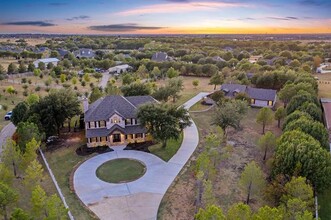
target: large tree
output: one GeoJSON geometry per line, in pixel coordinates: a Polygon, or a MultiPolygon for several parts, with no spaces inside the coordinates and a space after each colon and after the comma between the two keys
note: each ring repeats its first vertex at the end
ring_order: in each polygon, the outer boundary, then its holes
{"type": "Polygon", "coordinates": [[[28,113],[29,107],[27,103],[25,102],[19,102],[15,107],[12,112],[13,112],[12,115],[11,120],[13,123],[13,124],[17,126],[19,123],[25,120],[28,113]]]}
{"type": "Polygon", "coordinates": [[[37,141],[41,141],[43,137],[42,138],[42,134],[39,131],[39,129],[37,125],[31,122],[20,122],[17,127],[16,133],[17,135],[17,143],[22,153],[24,153],[25,152],[26,144],[32,140],[33,138],[37,141]]]}
{"type": "Polygon", "coordinates": [[[129,84],[131,85],[126,85],[122,87],[121,86],[121,90],[124,96],[137,96],[150,95],[152,91],[151,86],[149,83],[140,83],[137,82],[133,83],[129,84]]]}
{"type": "Polygon", "coordinates": [[[309,92],[303,91],[299,91],[297,95],[293,96],[293,97],[286,107],[287,115],[291,114],[293,112],[298,109],[301,105],[305,104],[306,102],[313,103],[318,106],[320,106],[319,102],[316,96],[316,95],[308,93],[309,92]]]}
{"type": "Polygon", "coordinates": [[[244,116],[247,112],[248,108],[247,102],[239,100],[233,100],[226,102],[222,103],[217,107],[216,112],[213,119],[213,123],[221,127],[226,135],[227,131],[227,128],[231,127],[237,130],[240,126],[240,122],[243,118],[244,116]]]}
{"type": "Polygon", "coordinates": [[[217,85],[220,85],[224,82],[224,78],[222,74],[221,73],[218,73],[214,74],[210,79],[209,85],[210,83],[210,85],[214,85],[214,90],[216,90],[217,85]]]}
{"type": "Polygon", "coordinates": [[[191,124],[190,117],[189,119],[188,111],[183,107],[177,108],[176,106],[172,106],[164,104],[148,104],[140,107],[137,113],[137,116],[142,126],[146,127],[148,131],[153,137],[156,140],[162,142],[162,147],[166,147],[167,142],[170,138],[177,139],[179,138],[180,134],[183,129],[191,124]]]}
{"type": "Polygon", "coordinates": [[[247,220],[251,219],[252,212],[251,209],[248,204],[245,204],[241,202],[240,203],[236,203],[231,206],[228,211],[227,216],[227,220],[239,220],[239,219],[243,220],[247,220]]]}
{"type": "Polygon", "coordinates": [[[36,114],[39,115],[39,119],[43,129],[45,130],[46,136],[49,136],[56,133],[59,135],[60,133],[60,129],[63,124],[66,120],[69,120],[76,115],[79,115],[81,111],[80,109],[80,105],[79,101],[76,96],[71,90],[66,89],[62,89],[57,91],[53,91],[47,96],[43,98],[35,105],[31,106],[31,110],[30,115],[36,114]]]}
{"type": "Polygon", "coordinates": [[[271,109],[267,107],[264,107],[258,112],[256,120],[258,122],[256,123],[262,124],[262,134],[266,133],[265,132],[265,127],[273,122],[273,113],[271,109]]]}
{"type": "Polygon", "coordinates": [[[241,175],[239,183],[242,188],[247,195],[246,204],[249,204],[251,197],[261,192],[265,186],[265,179],[262,171],[260,167],[253,161],[246,165],[241,175]]]}
{"type": "Polygon", "coordinates": [[[280,128],[281,122],[286,116],[286,112],[284,108],[285,107],[281,107],[277,108],[277,109],[274,115],[275,121],[276,119],[278,123],[277,124],[278,128],[280,128]]]}
{"type": "Polygon", "coordinates": [[[286,129],[285,127],[284,131],[299,130],[311,136],[320,142],[321,146],[328,150],[330,149],[329,140],[329,135],[327,130],[323,124],[317,121],[311,120],[304,117],[298,119],[287,124],[286,129]]]}
{"type": "Polygon", "coordinates": [[[226,218],[221,208],[217,206],[213,205],[209,206],[207,206],[206,209],[200,209],[196,215],[195,214],[195,219],[198,220],[212,220],[210,219],[217,220],[226,220],[226,218]]]}
{"type": "Polygon", "coordinates": [[[9,139],[8,139],[5,145],[4,145],[2,153],[0,154],[1,158],[1,161],[8,169],[12,169],[14,176],[17,177],[22,159],[20,151],[18,148],[18,147],[14,141],[9,139]]]}
{"type": "Polygon", "coordinates": [[[279,140],[276,148],[274,161],[273,172],[274,175],[281,174],[288,176],[299,175],[307,178],[312,184],[315,190],[320,191],[324,189],[329,186],[330,182],[331,172],[331,162],[330,153],[321,147],[319,142],[309,135],[297,130],[288,131],[283,134],[279,140]]]}

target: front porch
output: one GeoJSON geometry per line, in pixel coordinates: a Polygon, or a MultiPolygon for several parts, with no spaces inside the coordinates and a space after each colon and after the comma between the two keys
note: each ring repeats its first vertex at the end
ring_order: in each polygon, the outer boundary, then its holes
{"type": "Polygon", "coordinates": [[[120,132],[115,132],[111,134],[111,135],[103,137],[99,137],[87,138],[87,145],[88,147],[107,146],[126,145],[130,143],[143,143],[141,142],[151,141],[152,139],[151,135],[143,133],[133,134],[124,134],[120,132]]]}

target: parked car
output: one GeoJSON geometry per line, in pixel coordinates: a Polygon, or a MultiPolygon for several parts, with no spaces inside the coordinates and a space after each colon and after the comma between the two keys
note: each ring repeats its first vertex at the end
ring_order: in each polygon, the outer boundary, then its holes
{"type": "Polygon", "coordinates": [[[7,112],[7,113],[4,117],[5,120],[10,120],[12,116],[12,111],[11,111],[7,112]]]}
{"type": "Polygon", "coordinates": [[[57,136],[51,136],[47,138],[46,143],[48,145],[53,144],[59,142],[60,142],[60,138],[57,136]]]}

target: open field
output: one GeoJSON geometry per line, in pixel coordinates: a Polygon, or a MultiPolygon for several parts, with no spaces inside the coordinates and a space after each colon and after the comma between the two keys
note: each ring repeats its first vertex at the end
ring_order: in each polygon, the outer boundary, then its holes
{"type": "MultiPolygon", "coordinates": [[[[255,121],[258,110],[253,108],[249,110],[248,114],[242,122],[242,130],[229,130],[228,135],[228,141],[234,142],[234,146],[227,146],[222,149],[221,161],[217,166],[217,177],[213,183],[215,196],[218,204],[226,211],[230,205],[237,202],[244,201],[245,196],[238,187],[238,183],[242,169],[249,161],[254,160],[262,166],[262,156],[256,147],[256,143],[261,134],[262,127],[258,124],[255,121]]],[[[196,209],[195,205],[196,191],[195,179],[193,169],[197,157],[204,149],[205,137],[212,132],[217,132],[216,127],[211,125],[214,108],[204,113],[190,113],[198,127],[200,139],[199,146],[192,156],[190,160],[170,187],[165,195],[159,208],[158,219],[193,219],[196,209]]],[[[261,197],[258,201],[256,196],[250,205],[254,210],[266,203],[261,197]]],[[[278,130],[276,121],[266,129],[271,130],[278,136],[281,132],[279,128],[278,130]]]]}
{"type": "MultiPolygon", "coordinates": [[[[34,46],[36,45],[45,43],[47,39],[45,38],[23,38],[27,43],[29,45],[34,46]]],[[[16,43],[15,41],[19,39],[15,38],[0,38],[0,42],[16,43]]]]}
{"type": "Polygon", "coordinates": [[[17,65],[18,67],[19,63],[18,65],[18,60],[11,58],[13,59],[4,58],[0,58],[0,66],[1,64],[6,71],[7,71],[8,67],[10,64],[11,63],[13,63],[17,65]]]}
{"type": "Polygon", "coordinates": [[[318,94],[320,98],[331,98],[331,74],[314,74],[314,76],[318,77],[318,90],[319,88],[318,94]]]}
{"type": "Polygon", "coordinates": [[[78,156],[75,151],[79,146],[83,145],[85,140],[84,135],[84,131],[79,133],[73,133],[65,137],[66,141],[64,145],[60,148],[56,149],[52,151],[46,151],[45,155],[49,164],[64,195],[71,212],[75,218],[75,219],[86,220],[96,219],[88,210],[84,208],[81,202],[72,189],[71,184],[71,176],[75,168],[82,162],[91,157],[95,155],[94,154],[87,156],[78,156]]]}

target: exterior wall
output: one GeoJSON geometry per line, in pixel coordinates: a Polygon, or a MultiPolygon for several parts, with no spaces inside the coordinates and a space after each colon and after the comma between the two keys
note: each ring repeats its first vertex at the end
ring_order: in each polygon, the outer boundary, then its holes
{"type": "Polygon", "coordinates": [[[275,102],[276,101],[272,101],[272,105],[269,104],[270,101],[258,100],[251,99],[251,104],[249,104],[253,107],[267,107],[272,108],[274,106],[275,102]]]}
{"type": "Polygon", "coordinates": [[[122,145],[132,143],[141,143],[147,141],[151,141],[152,139],[151,135],[147,134],[148,135],[144,134],[139,138],[135,138],[135,135],[132,139],[130,134],[126,140],[126,135],[123,134],[118,131],[116,131],[111,135],[108,137],[108,141],[98,141],[100,140],[98,137],[97,141],[98,140],[96,143],[95,141],[91,142],[90,143],[88,138],[87,145],[89,147],[94,147],[108,145],[106,146],[111,146],[122,145]],[[113,142],[114,138],[113,139],[113,134],[119,134],[120,134],[121,138],[121,142],[113,142]]]}
{"type": "Polygon", "coordinates": [[[124,128],[125,126],[125,120],[120,116],[116,114],[115,114],[108,119],[110,120],[107,120],[106,125],[107,129],[109,129],[116,124],[124,128]],[[112,123],[112,121],[114,122],[115,119],[120,120],[117,123],[112,123]]]}

